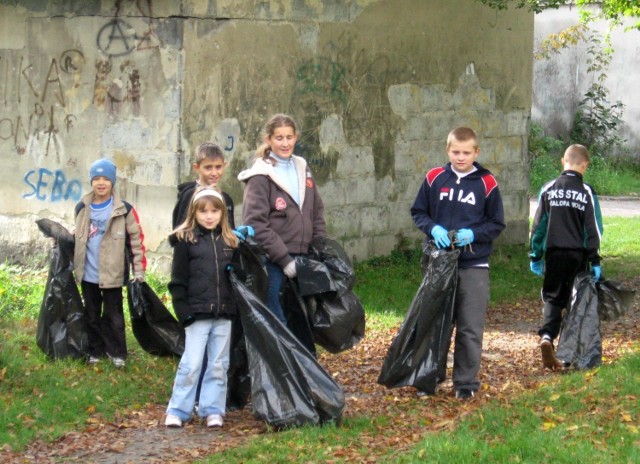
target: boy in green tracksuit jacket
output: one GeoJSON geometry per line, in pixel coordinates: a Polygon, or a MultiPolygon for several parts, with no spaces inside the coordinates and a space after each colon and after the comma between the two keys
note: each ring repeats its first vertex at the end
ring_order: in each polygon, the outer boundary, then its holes
{"type": "Polygon", "coordinates": [[[591,186],[583,182],[583,176],[589,164],[589,152],[584,146],[576,144],[567,148],[562,159],[564,169],[559,177],[545,184],[541,189],[531,230],[530,243],[530,268],[533,273],[544,278],[542,290],[543,308],[543,323],[538,332],[540,339],[539,346],[544,367],[554,370],[563,366],[555,357],[553,342],[560,332],[564,309],[569,307],[574,279],[578,273],[588,270],[589,264],[596,280],[601,276],[599,249],[603,229],[600,209],[597,195],[591,186]]]}

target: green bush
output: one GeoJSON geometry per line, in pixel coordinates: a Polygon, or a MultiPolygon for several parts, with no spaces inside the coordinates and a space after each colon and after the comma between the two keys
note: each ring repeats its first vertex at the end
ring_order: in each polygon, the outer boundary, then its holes
{"type": "MultiPolygon", "coordinates": [[[[605,157],[592,154],[590,164],[585,176],[585,181],[591,185],[599,195],[609,195],[613,196],[628,195],[637,195],[640,190],[640,178],[637,160],[627,156],[605,157]]],[[[573,142],[565,141],[544,135],[544,131],[539,127],[532,124],[529,139],[530,173],[530,185],[529,192],[531,196],[537,196],[543,184],[557,177],[562,170],[561,158],[566,147],[573,142]]]]}

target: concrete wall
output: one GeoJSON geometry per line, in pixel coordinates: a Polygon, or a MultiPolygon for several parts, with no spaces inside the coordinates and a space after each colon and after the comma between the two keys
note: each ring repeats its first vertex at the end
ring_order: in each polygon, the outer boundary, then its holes
{"type": "Polygon", "coordinates": [[[298,121],[301,134],[297,150],[311,164],[325,202],[329,231],[357,259],[390,253],[395,247],[415,244],[420,238],[408,212],[426,170],[447,161],[444,146],[447,133],[455,126],[471,125],[481,134],[481,162],[497,175],[504,198],[508,227],[501,240],[513,243],[526,242],[528,218],[526,141],[531,100],[533,16],[523,11],[496,12],[472,0],[354,0],[341,2],[316,0],[250,1],[103,1],[87,2],[0,2],[0,96],[0,153],[8,176],[0,194],[0,257],[13,259],[45,247],[33,219],[45,216],[71,224],[73,207],[79,195],[88,191],[87,167],[100,155],[113,159],[119,168],[118,189],[139,210],[150,257],[164,270],[170,258],[166,241],[177,183],[191,178],[190,159],[194,147],[205,140],[216,140],[225,150],[229,163],[222,186],[237,203],[236,220],[241,218],[242,185],[235,180],[238,172],[250,164],[265,120],[274,112],[288,112],[298,121]]]}
{"type": "MultiPolygon", "coordinates": [[[[549,59],[534,62],[533,101],[531,116],[532,122],[544,128],[548,135],[567,137],[571,132],[578,104],[592,83],[593,76],[587,74],[588,44],[582,43],[561,51],[549,59]]],[[[619,100],[625,105],[623,117],[624,124],[622,134],[632,155],[640,158],[640,88],[637,83],[640,72],[640,30],[625,30],[623,25],[612,33],[612,46],[614,50],[605,85],[609,91],[609,101],[611,105],[619,100]]],[[[556,10],[550,10],[535,16],[535,47],[551,34],[559,32],[579,22],[578,9],[567,6],[556,10]]],[[[603,23],[595,24],[596,29],[604,34],[607,25],[603,23]]],[[[634,24],[629,20],[628,25],[634,24]]]]}

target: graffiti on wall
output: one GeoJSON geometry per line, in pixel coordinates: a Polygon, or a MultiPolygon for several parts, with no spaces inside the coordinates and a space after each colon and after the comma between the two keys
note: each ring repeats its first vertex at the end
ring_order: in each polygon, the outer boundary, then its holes
{"type": "Polygon", "coordinates": [[[119,67],[119,72],[113,72],[113,66],[111,61],[103,60],[97,60],[95,66],[95,73],[92,102],[100,109],[106,109],[110,116],[116,116],[128,109],[133,116],[140,116],[141,88],[142,86],[138,69],[132,66],[131,62],[127,60],[122,63],[119,67]]]}
{"type": "Polygon", "coordinates": [[[160,41],[155,32],[154,22],[151,18],[153,17],[152,0],[130,0],[127,3],[122,0],[116,0],[114,4],[115,13],[115,17],[102,26],[97,35],[96,42],[98,49],[105,55],[109,57],[118,57],[127,55],[137,50],[144,50],[160,47],[160,41]],[[131,6],[132,3],[135,6],[136,14],[149,19],[148,28],[140,33],[126,21],[121,18],[122,10],[127,6],[131,6]]]}
{"type": "Polygon", "coordinates": [[[66,110],[67,104],[66,91],[76,81],[75,76],[83,69],[84,57],[80,50],[70,49],[48,60],[48,68],[44,77],[39,77],[32,64],[27,64],[22,56],[12,60],[0,55],[0,67],[6,78],[2,83],[3,101],[3,110],[0,114],[0,141],[12,141],[17,153],[21,155],[34,153],[28,151],[28,147],[41,149],[35,157],[55,155],[59,162],[64,161],[61,137],[70,132],[77,117],[66,110]],[[22,110],[15,111],[16,106],[22,110]]]}
{"type": "Polygon", "coordinates": [[[27,171],[23,176],[23,180],[27,187],[28,191],[21,196],[26,199],[30,199],[42,201],[56,202],[69,200],[78,201],[82,195],[82,185],[80,181],[76,179],[71,179],[66,176],[63,170],[59,169],[52,171],[46,168],[40,168],[27,171]]]}

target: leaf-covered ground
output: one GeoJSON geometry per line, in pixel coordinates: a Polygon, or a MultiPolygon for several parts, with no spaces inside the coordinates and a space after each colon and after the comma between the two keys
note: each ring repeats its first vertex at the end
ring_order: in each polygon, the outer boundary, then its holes
{"type": "MultiPolygon", "coordinates": [[[[344,417],[386,415],[390,421],[377,433],[359,437],[359,448],[335,448],[335,459],[352,462],[376,462],[380,456],[388,456],[391,449],[396,454],[418,442],[425,434],[453,428],[461,418],[491,400],[506,402],[511,396],[537,388],[539,384],[555,374],[543,369],[539,360],[536,331],[541,319],[539,302],[523,302],[517,304],[490,308],[485,333],[481,375],[482,387],[479,395],[473,401],[461,402],[454,398],[450,381],[436,395],[415,401],[416,392],[413,388],[387,389],[376,382],[384,357],[396,330],[368,332],[367,336],[356,348],[338,355],[322,354],[319,361],[334,377],[343,388],[347,402],[344,417]]],[[[71,462],[94,463],[188,463],[232,447],[238,447],[256,434],[275,433],[252,417],[250,408],[228,413],[223,429],[211,431],[197,420],[181,429],[166,429],[163,424],[165,404],[154,404],[120,416],[113,422],[106,422],[96,415],[89,419],[84,430],[69,433],[52,443],[34,441],[21,454],[0,450],[0,463],[36,463],[71,462]]],[[[619,320],[602,324],[604,363],[610,363],[629,350],[640,332],[638,297],[633,310],[619,320]]],[[[632,288],[640,288],[640,277],[625,283],[632,288]]]]}

